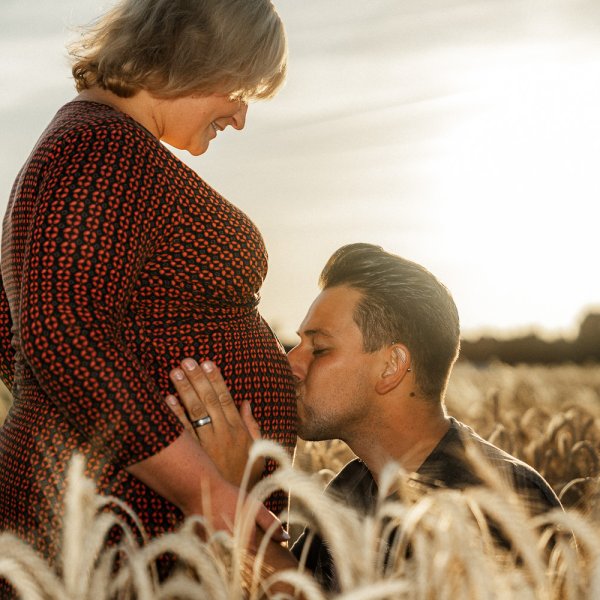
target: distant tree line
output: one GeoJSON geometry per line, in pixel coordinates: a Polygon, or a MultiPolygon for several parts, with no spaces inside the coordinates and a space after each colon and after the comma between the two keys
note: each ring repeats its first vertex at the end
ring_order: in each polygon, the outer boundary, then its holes
{"type": "Polygon", "coordinates": [[[581,323],[577,338],[571,341],[560,338],[552,341],[546,341],[533,334],[505,340],[498,340],[492,337],[483,337],[475,341],[462,340],[461,345],[460,359],[478,363],[482,363],[497,360],[508,364],[529,363],[555,364],[569,362],[580,364],[591,363],[600,363],[600,314],[591,313],[586,316],[581,323]]]}

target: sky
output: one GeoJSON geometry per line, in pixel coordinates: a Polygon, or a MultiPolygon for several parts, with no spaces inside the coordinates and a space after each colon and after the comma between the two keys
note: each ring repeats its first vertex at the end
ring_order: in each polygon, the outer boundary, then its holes
{"type": "MultiPolygon", "coordinates": [[[[293,341],[295,331],[317,292],[317,275],[334,249],[357,240],[374,243],[426,266],[451,290],[458,306],[465,338],[487,333],[504,336],[533,331],[547,337],[575,335],[579,321],[590,310],[600,310],[599,244],[600,198],[600,1],[590,0],[274,0],[286,27],[290,49],[288,82],[275,99],[250,105],[245,131],[226,130],[200,158],[177,151],[177,155],[254,220],[264,236],[270,255],[270,271],[262,291],[261,312],[285,341],[293,341]]],[[[4,212],[12,182],[40,133],[59,107],[74,96],[65,45],[76,36],[76,29],[112,5],[107,0],[1,0],[0,19],[0,212],[4,212]]]]}

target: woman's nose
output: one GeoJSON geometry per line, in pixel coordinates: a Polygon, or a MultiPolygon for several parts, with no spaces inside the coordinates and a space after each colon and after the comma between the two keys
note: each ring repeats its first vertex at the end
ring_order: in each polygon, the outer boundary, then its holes
{"type": "Polygon", "coordinates": [[[248,104],[240,99],[240,106],[238,110],[232,117],[232,125],[236,130],[240,130],[244,128],[248,109],[248,104]]]}

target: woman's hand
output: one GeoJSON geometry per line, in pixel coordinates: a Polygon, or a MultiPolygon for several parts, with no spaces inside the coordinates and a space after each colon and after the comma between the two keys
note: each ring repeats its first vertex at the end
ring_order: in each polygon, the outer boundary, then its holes
{"type": "MultiPolygon", "coordinates": [[[[192,358],[185,358],[181,364],[182,368],[177,368],[171,371],[170,376],[179,396],[179,400],[174,396],[170,395],[166,397],[167,404],[178,417],[188,431],[194,434],[206,452],[213,461],[224,478],[235,486],[240,486],[248,458],[249,450],[254,440],[261,439],[260,429],[251,412],[250,404],[245,400],[238,412],[230,393],[217,367],[211,362],[205,362],[200,366],[192,358]]],[[[260,478],[264,469],[264,459],[255,461],[252,466],[249,483],[250,489],[260,478]]]]}

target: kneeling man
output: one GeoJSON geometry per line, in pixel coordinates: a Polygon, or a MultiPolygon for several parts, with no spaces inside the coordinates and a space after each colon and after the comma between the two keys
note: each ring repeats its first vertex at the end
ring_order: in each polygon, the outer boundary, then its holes
{"type": "MultiPolygon", "coordinates": [[[[298,433],[301,438],[312,441],[342,439],[357,456],[331,482],[327,491],[337,496],[360,511],[373,511],[377,499],[377,484],[384,465],[392,459],[425,486],[461,489],[482,483],[466,455],[465,445],[473,444],[493,468],[491,472],[511,485],[533,514],[561,506],[557,496],[536,470],[479,437],[469,428],[447,414],[443,403],[447,383],[459,350],[459,315],[449,291],[425,267],[368,244],[345,245],[332,255],[320,276],[321,292],[311,306],[299,329],[300,343],[287,354],[297,384],[298,433]]],[[[195,406],[192,420],[207,414],[206,404],[196,397],[194,389],[204,389],[195,383],[205,379],[204,369],[178,370],[178,379],[174,377],[182,402],[188,407],[195,406]],[[182,385],[181,370],[187,377],[182,385]]],[[[307,556],[307,565],[328,585],[335,585],[328,551],[316,536],[307,556]]],[[[208,366],[209,378],[218,387],[224,385],[211,365],[208,366]]],[[[292,550],[298,557],[307,538],[303,535],[292,550]]],[[[247,406],[242,413],[251,430],[247,406]]],[[[201,441],[204,427],[196,430],[201,441]]]]}

